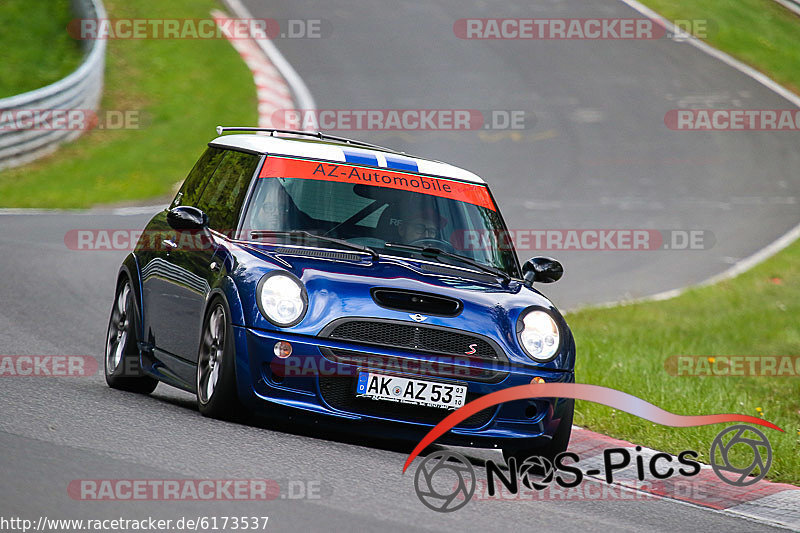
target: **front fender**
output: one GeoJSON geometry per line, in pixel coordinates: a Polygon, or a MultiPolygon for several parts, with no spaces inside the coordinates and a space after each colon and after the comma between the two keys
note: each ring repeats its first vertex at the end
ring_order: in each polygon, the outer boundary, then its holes
{"type": "Polygon", "coordinates": [[[222,297],[226,302],[229,309],[232,324],[235,326],[245,324],[244,314],[237,286],[230,276],[224,276],[206,296],[202,317],[205,317],[212,299],[216,296],[222,297]]]}
{"type": "Polygon", "coordinates": [[[236,387],[240,399],[248,398],[248,392],[246,384],[251,382],[250,367],[246,364],[247,358],[244,329],[240,327],[245,324],[243,308],[236,283],[230,276],[224,276],[206,296],[202,317],[204,318],[208,312],[211,302],[217,297],[221,298],[229,314],[233,327],[231,333],[234,337],[235,363],[234,367],[236,387]]]}
{"type": "Polygon", "coordinates": [[[135,254],[132,251],[125,259],[121,265],[119,270],[114,290],[116,294],[116,289],[123,276],[127,276],[130,281],[134,293],[135,309],[137,314],[138,340],[144,339],[144,321],[142,299],[142,285],[138,260],[135,254]]]}

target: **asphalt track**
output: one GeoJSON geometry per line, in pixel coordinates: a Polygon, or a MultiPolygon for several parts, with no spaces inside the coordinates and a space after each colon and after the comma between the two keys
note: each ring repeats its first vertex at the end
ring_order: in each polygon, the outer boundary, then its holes
{"type": "MultiPolygon", "coordinates": [[[[562,306],[644,295],[701,281],[768,244],[800,221],[797,134],[671,132],[662,123],[666,110],[705,102],[719,107],[784,108],[789,105],[756,82],[685,44],[673,42],[470,42],[453,37],[452,22],[460,17],[636,17],[626,5],[611,0],[489,4],[449,2],[317,3],[294,1],[246,3],[256,17],[326,19],[334,33],[322,40],[279,40],[276,44],[308,84],[320,108],[435,108],[524,109],[536,114],[536,124],[516,138],[484,132],[392,134],[365,132],[350,134],[455,163],[475,171],[491,183],[509,225],[518,228],[639,228],[712,230],[717,240],[710,250],[685,252],[549,252],[565,262],[567,276],[547,291],[562,306]]],[[[2,378],[0,385],[0,516],[67,518],[172,518],[206,516],[269,516],[271,530],[484,530],[533,529],[569,531],[761,531],[770,527],[669,501],[475,502],[447,516],[426,510],[415,497],[412,476],[400,474],[407,451],[285,425],[275,427],[257,420],[238,425],[202,418],[196,410],[191,396],[161,385],[150,398],[111,390],[98,375],[86,378],[2,378]],[[72,500],[65,489],[72,479],[261,478],[319,482],[319,498],[262,503],[86,502],[72,500]]],[[[90,214],[0,215],[0,346],[4,354],[89,354],[101,361],[115,274],[124,252],[84,252],[67,250],[62,239],[69,228],[141,228],[147,215],[90,214]]]]}

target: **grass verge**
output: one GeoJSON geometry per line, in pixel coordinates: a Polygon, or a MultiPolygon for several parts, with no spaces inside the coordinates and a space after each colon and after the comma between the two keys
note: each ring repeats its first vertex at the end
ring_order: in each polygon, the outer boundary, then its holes
{"type": "Polygon", "coordinates": [[[70,38],[65,29],[69,21],[73,18],[69,0],[50,0],[46,2],[30,2],[30,0],[3,0],[0,10],[0,51],[0,99],[36,89],[55,82],[71,73],[80,63],[83,55],[79,44],[70,38]]]}
{"type": "MultiPolygon", "coordinates": [[[[139,129],[95,129],[71,144],[63,146],[53,155],[26,166],[0,172],[0,207],[48,207],[81,208],[97,204],[158,197],[169,193],[173,184],[184,178],[211,137],[215,136],[214,127],[218,124],[254,124],[256,120],[256,92],[250,72],[233,47],[225,39],[165,39],[109,40],[103,110],[134,112],[139,129]]],[[[110,18],[156,19],[161,18],[179,19],[208,18],[210,10],[220,6],[213,0],[176,0],[169,2],[154,0],[104,0],[110,18]]],[[[65,23],[60,30],[66,34],[65,23]]]]}
{"type": "MultiPolygon", "coordinates": [[[[575,334],[578,354],[577,381],[610,387],[635,395],[671,412],[684,415],[730,413],[760,416],[784,429],[785,433],[763,428],[773,447],[773,464],[768,476],[771,480],[800,484],[800,374],[800,359],[794,366],[796,374],[783,377],[675,376],[666,371],[665,362],[672,356],[682,355],[715,356],[746,355],[799,356],[800,352],[800,240],[782,252],[739,277],[708,287],[693,289],[669,301],[640,303],[608,309],[586,309],[569,315],[568,320],[575,334]]],[[[674,453],[690,448],[702,453],[702,461],[708,462],[708,451],[714,437],[725,425],[680,429],[660,426],[604,406],[586,402],[577,402],[575,424],[653,448],[674,453]]],[[[735,457],[746,465],[750,463],[749,449],[738,450],[734,446],[735,457]]]]}

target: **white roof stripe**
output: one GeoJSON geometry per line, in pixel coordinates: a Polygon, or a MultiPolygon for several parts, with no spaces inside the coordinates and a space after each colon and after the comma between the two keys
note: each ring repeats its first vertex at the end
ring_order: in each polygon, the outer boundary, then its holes
{"type": "Polygon", "coordinates": [[[311,142],[304,142],[298,139],[282,137],[275,137],[263,134],[233,134],[218,137],[211,142],[215,145],[247,150],[260,153],[286,155],[345,162],[344,150],[361,155],[376,158],[380,167],[386,167],[386,156],[394,159],[410,161],[416,163],[419,173],[452,178],[473,183],[485,183],[479,176],[467,170],[445,163],[418,158],[406,155],[394,154],[362,147],[340,144],[330,144],[311,142]]]}

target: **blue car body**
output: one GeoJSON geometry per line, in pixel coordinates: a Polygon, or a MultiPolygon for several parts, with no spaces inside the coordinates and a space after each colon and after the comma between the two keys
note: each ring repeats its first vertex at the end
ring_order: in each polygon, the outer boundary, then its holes
{"type": "MultiPolygon", "coordinates": [[[[467,401],[508,387],[529,384],[536,376],[548,382],[574,382],[575,346],[569,327],[552,303],[522,278],[518,263],[506,281],[466,265],[444,265],[432,258],[381,254],[377,257],[332,245],[300,246],[243,239],[220,232],[207,232],[205,246],[194,246],[176,235],[165,247],[152,236],[170,235],[169,208],[151,219],[136,249],[124,261],[119,275],[130,280],[135,298],[139,361],[142,373],[190,392],[197,392],[197,351],[204,317],[212,300],[223,300],[230,317],[235,355],[235,382],[239,401],[251,410],[268,415],[288,412],[275,407],[287,407],[297,420],[341,422],[351,431],[375,437],[417,440],[451,410],[358,397],[355,392],[360,372],[372,371],[467,386],[467,401]],[[300,321],[288,327],[279,327],[265,317],[259,306],[258,285],[265,275],[275,272],[287,273],[303,285],[308,306],[300,321]],[[527,355],[517,336],[521,316],[532,309],[543,309],[557,322],[560,333],[558,352],[550,361],[537,362],[527,355]],[[446,314],[426,313],[380,299],[386,294],[440,298],[456,307],[446,314]],[[277,357],[275,345],[282,340],[292,345],[292,357],[277,357]],[[425,342],[438,342],[436,350],[429,350],[425,342]]],[[[519,400],[491,408],[460,423],[441,442],[482,447],[503,446],[518,439],[552,439],[571,404],[561,398],[519,400]]],[[[259,163],[251,179],[258,180],[266,159],[273,155],[255,139],[239,135],[219,137],[209,146],[256,155],[259,163]]],[[[334,141],[324,144],[326,157],[314,156],[330,162],[332,151],[341,150],[352,159],[353,146],[334,141]]],[[[356,148],[362,167],[369,167],[379,149],[356,148]]],[[[251,183],[237,212],[237,225],[253,193],[251,183]]],[[[293,139],[283,142],[300,145],[299,150],[318,148],[293,139]]],[[[407,162],[394,166],[413,176],[414,172],[407,162]]]]}

